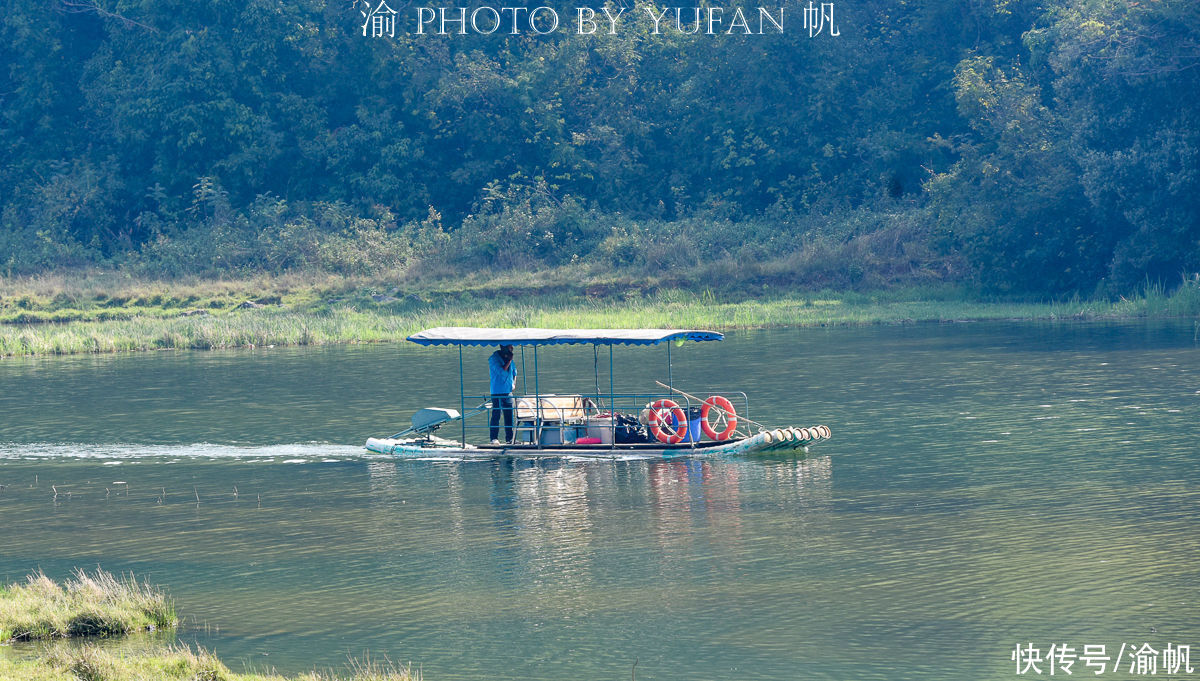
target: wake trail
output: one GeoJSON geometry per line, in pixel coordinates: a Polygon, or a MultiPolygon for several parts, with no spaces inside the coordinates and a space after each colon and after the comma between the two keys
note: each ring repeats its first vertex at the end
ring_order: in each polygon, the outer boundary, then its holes
{"type": "Polygon", "coordinates": [[[104,444],[90,443],[0,443],[0,460],[29,460],[74,459],[117,461],[148,459],[234,459],[307,462],[312,461],[381,458],[367,451],[360,445],[350,445],[316,442],[264,445],[239,445],[208,443],[176,444],[149,444],[127,443],[104,444]]]}

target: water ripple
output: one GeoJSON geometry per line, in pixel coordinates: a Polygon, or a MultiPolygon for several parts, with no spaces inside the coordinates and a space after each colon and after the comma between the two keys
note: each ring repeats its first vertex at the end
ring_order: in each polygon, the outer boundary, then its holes
{"type": "MultiPolygon", "coordinates": [[[[682,348],[674,358],[677,385],[711,385],[732,356],[748,377],[753,418],[772,423],[828,423],[835,435],[805,458],[417,461],[365,455],[356,442],[458,388],[430,377],[457,374],[457,356],[422,348],[351,348],[254,356],[227,354],[147,357],[0,365],[0,441],[0,578],[17,579],[38,568],[58,576],[81,564],[136,571],[171,590],[189,621],[180,637],[212,647],[229,662],[264,660],[284,672],[334,666],[365,650],[418,664],[429,679],[606,679],[636,677],[682,679],[997,679],[1015,676],[1008,654],[1018,642],[1084,644],[1200,645],[1200,456],[1199,353],[1190,324],[969,325],[744,332],[724,343],[682,348]],[[93,434],[91,439],[165,444],[49,444],[61,432],[93,434]],[[409,386],[385,395],[364,393],[362,385],[409,386]],[[187,386],[194,399],[178,399],[161,385],[187,386]],[[110,392],[131,398],[133,407],[103,402],[110,392]]],[[[568,349],[541,357],[547,380],[580,390],[592,382],[590,349],[568,349]]],[[[662,357],[618,349],[616,358],[631,391],[666,368],[662,357]]]]}

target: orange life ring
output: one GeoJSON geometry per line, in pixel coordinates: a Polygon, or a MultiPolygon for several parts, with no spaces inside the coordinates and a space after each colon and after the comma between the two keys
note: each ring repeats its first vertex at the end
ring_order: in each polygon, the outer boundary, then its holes
{"type": "Polygon", "coordinates": [[[675,444],[679,442],[685,437],[687,430],[687,421],[684,413],[677,403],[669,399],[661,399],[649,405],[650,412],[648,417],[649,429],[656,439],[666,444],[675,444]],[[673,419],[674,423],[670,423],[668,418],[673,419]]]}
{"type": "Polygon", "coordinates": [[[714,440],[720,441],[727,440],[735,430],[737,425],[737,416],[733,404],[725,397],[718,395],[714,395],[707,398],[701,406],[701,426],[705,435],[714,440]],[[717,408],[719,413],[723,413],[727,420],[726,427],[718,433],[710,423],[708,417],[713,407],[717,408]]]}

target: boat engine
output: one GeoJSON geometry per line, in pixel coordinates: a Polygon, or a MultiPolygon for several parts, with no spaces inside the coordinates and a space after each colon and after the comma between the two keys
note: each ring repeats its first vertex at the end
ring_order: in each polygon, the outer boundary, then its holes
{"type": "Polygon", "coordinates": [[[414,413],[411,419],[411,427],[408,432],[428,435],[444,424],[459,419],[460,415],[458,411],[452,409],[436,408],[423,408],[414,413]]]}

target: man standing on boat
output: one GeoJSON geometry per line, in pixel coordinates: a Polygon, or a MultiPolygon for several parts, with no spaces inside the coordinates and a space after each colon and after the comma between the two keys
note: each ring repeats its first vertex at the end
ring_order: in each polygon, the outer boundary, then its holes
{"type": "Polygon", "coordinates": [[[491,444],[500,444],[498,439],[500,418],[502,413],[505,423],[505,443],[511,443],[513,439],[513,392],[515,384],[515,367],[513,366],[514,350],[512,345],[502,345],[489,358],[491,407],[490,420],[490,434],[491,444]]]}

